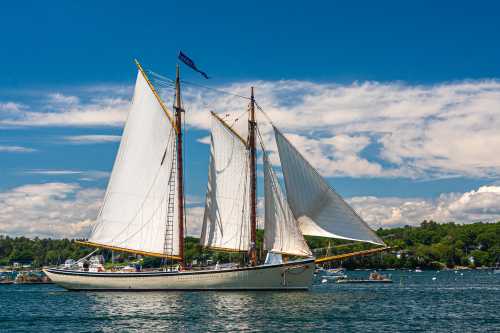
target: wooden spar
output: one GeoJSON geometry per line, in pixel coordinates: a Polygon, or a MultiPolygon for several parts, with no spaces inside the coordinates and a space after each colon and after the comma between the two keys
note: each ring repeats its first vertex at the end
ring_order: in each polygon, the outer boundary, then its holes
{"type": "Polygon", "coordinates": [[[325,262],[341,260],[353,257],[360,256],[364,256],[373,254],[390,250],[393,247],[381,247],[383,248],[378,248],[360,251],[349,253],[332,256],[325,257],[316,259],[314,263],[321,263],[325,262]]]}
{"type": "Polygon", "coordinates": [[[180,74],[179,64],[176,68],[176,99],[174,108],[175,110],[175,121],[177,137],[177,178],[178,200],[178,213],[179,235],[179,255],[180,259],[179,263],[182,268],[184,265],[184,199],[183,166],[183,148],[182,125],[182,114],[183,110],[181,104],[180,74]]]}
{"type": "Polygon", "coordinates": [[[243,146],[247,146],[247,142],[230,126],[221,118],[215,113],[216,112],[211,111],[212,116],[218,120],[223,126],[235,136],[245,145],[243,146]]]}
{"type": "Polygon", "coordinates": [[[256,128],[255,113],[255,108],[254,89],[255,88],[251,87],[251,94],[249,116],[249,127],[248,146],[250,153],[250,225],[251,231],[250,262],[253,267],[257,264],[256,247],[256,177],[256,147],[255,132],[256,128]]]}
{"type": "Polygon", "coordinates": [[[176,126],[174,120],[172,116],[157,92],[154,86],[149,79],[149,78],[142,67],[140,63],[135,58],[135,63],[138,69],[141,73],[148,84],[155,97],[166,115],[174,129],[175,130],[177,131],[176,126]]]}
{"type": "Polygon", "coordinates": [[[167,255],[163,253],[149,252],[130,249],[112,246],[103,244],[85,241],[80,241],[76,240],[75,243],[86,246],[90,246],[92,247],[108,249],[121,252],[124,252],[136,254],[155,257],[166,258],[171,259],[178,260],[182,259],[180,257],[176,256],[167,255]]]}
{"type": "Polygon", "coordinates": [[[217,252],[221,252],[236,253],[246,253],[249,251],[245,250],[240,250],[228,248],[219,247],[207,246],[205,247],[201,247],[205,250],[209,250],[217,252]]]}

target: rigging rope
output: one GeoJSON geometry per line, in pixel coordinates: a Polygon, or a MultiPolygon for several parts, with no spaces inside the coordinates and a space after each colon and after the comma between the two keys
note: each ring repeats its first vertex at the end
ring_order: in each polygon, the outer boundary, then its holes
{"type": "Polygon", "coordinates": [[[262,113],[266,118],[271,125],[274,126],[274,124],[270,117],[256,101],[255,104],[256,105],[258,110],[262,112],[262,113]]]}
{"type": "MultiPolygon", "coordinates": [[[[250,100],[250,98],[245,96],[219,89],[214,88],[188,81],[182,80],[181,81],[182,83],[186,84],[200,87],[209,90],[236,97],[248,100],[250,100]]],[[[166,83],[171,82],[175,83],[175,80],[174,80],[162,75],[149,70],[148,69],[148,73],[160,80],[164,81],[166,83]]]]}
{"type": "MultiPolygon", "coordinates": [[[[125,227],[112,238],[112,241],[114,241],[127,230],[139,214],[143,212],[143,208],[145,204],[149,197],[149,195],[153,189],[154,186],[162,168],[162,164],[161,163],[152,182],[150,188],[149,188],[145,197],[140,206],[135,214],[127,223],[125,227]]],[[[134,233],[127,238],[117,244],[121,244],[137,234],[139,232],[147,225],[152,221],[165,197],[167,193],[162,197],[159,203],[159,206],[155,208],[152,215],[149,220],[144,223],[140,223],[142,224],[138,231],[134,233]]],[[[171,146],[171,139],[172,141],[174,130],[170,134],[166,149],[171,146]]],[[[104,201],[104,206],[106,203],[104,201]]],[[[101,220],[104,221],[104,219],[101,220]]]]}

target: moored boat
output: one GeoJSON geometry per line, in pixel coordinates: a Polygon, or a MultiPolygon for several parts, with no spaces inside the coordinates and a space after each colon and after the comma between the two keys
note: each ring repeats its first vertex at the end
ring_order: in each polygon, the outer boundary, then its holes
{"type": "Polygon", "coordinates": [[[340,279],[335,282],[339,283],[391,283],[393,282],[391,278],[381,274],[379,272],[375,271],[371,273],[370,274],[368,278],[369,279],[351,279],[347,278],[343,279],[340,279]]]}

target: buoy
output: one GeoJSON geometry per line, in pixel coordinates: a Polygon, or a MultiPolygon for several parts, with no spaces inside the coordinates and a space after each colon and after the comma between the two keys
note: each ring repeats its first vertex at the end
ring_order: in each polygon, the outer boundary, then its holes
{"type": "Polygon", "coordinates": [[[326,283],[329,281],[327,279],[323,279],[322,278],[321,283],[326,283]]]}
{"type": "Polygon", "coordinates": [[[435,277],[433,277],[432,280],[434,281],[438,278],[435,277]]]}

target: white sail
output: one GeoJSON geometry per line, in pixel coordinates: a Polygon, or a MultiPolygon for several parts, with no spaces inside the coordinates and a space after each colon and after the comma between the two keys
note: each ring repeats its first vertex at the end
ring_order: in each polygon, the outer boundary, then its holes
{"type": "Polygon", "coordinates": [[[133,101],[123,133],[120,145],[106,193],[104,203],[89,241],[97,244],[156,255],[178,255],[179,242],[177,218],[177,207],[178,201],[176,183],[169,182],[170,176],[174,182],[176,178],[175,173],[171,173],[172,167],[176,168],[174,155],[175,149],[175,131],[169,118],[159,102],[143,73],[139,71],[135,87],[133,101]],[[167,234],[167,220],[171,223],[167,234]]]}
{"type": "Polygon", "coordinates": [[[264,167],[264,185],[265,207],[264,245],[264,249],[269,251],[292,255],[303,256],[313,256],[300,230],[297,222],[282,192],[276,176],[269,161],[266,153],[263,153],[264,167]]]}
{"type": "Polygon", "coordinates": [[[304,235],[309,235],[352,240],[384,245],[384,243],[359,216],[326,182],[301,154],[294,148],[278,129],[274,128],[275,134],[285,182],[288,202],[299,224],[301,230],[304,235]]]}
{"type": "Polygon", "coordinates": [[[224,124],[217,116],[213,115],[212,120],[210,160],[208,176],[208,185],[202,231],[200,242],[202,246],[218,249],[240,251],[247,251],[250,247],[250,235],[249,200],[250,187],[248,150],[241,138],[224,124]]]}

